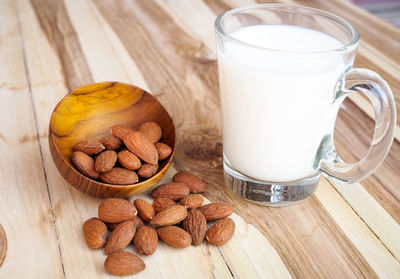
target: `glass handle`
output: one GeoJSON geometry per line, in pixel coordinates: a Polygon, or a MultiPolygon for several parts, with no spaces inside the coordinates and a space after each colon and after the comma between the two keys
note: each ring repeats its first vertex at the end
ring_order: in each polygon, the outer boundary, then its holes
{"type": "Polygon", "coordinates": [[[361,160],[354,164],[347,163],[340,159],[334,147],[332,136],[328,136],[323,139],[319,150],[321,159],[318,168],[321,173],[329,179],[342,184],[358,182],[372,173],[382,163],[390,149],[395,134],[396,124],[396,111],[394,99],[391,90],[386,82],[375,72],[366,69],[356,68],[348,71],[345,76],[346,82],[352,85],[350,89],[346,89],[343,82],[339,84],[336,96],[335,105],[339,106],[347,95],[356,92],[360,92],[366,95],[372,103],[375,114],[375,126],[374,135],[368,152],[361,160]]]}

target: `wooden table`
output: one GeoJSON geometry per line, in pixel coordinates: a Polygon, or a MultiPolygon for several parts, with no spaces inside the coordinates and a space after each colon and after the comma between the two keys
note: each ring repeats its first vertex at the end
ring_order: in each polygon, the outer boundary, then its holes
{"type": "MultiPolygon", "coordinates": [[[[214,43],[213,22],[216,16],[227,9],[257,2],[253,0],[157,0],[153,1],[65,0],[3,0],[0,4],[0,128],[0,233],[0,278],[107,278],[103,266],[104,252],[91,250],[85,244],[81,229],[83,221],[95,215],[100,200],[86,196],[66,183],[56,169],[51,158],[47,141],[49,117],[55,105],[70,89],[89,83],[106,80],[124,81],[143,87],[159,98],[174,118],[178,133],[177,152],[173,168],[189,170],[206,180],[209,190],[204,196],[212,201],[226,201],[234,207],[236,213],[233,217],[237,228],[234,239],[219,248],[205,244],[180,250],[161,244],[153,256],[143,258],[148,268],[134,278],[377,278],[400,278],[400,134],[398,125],[396,139],[386,161],[371,177],[353,185],[332,185],[323,178],[313,198],[297,205],[283,208],[267,208],[248,203],[235,196],[223,185],[222,152],[217,72],[214,43]]],[[[397,109],[400,105],[400,31],[362,10],[344,1],[281,0],[276,2],[306,5],[330,11],[351,21],[359,28],[362,39],[355,66],[374,69],[389,82],[396,97],[397,109]]],[[[336,127],[336,145],[343,159],[356,161],[365,154],[373,131],[373,115],[369,103],[361,97],[353,96],[343,104],[336,127]]],[[[174,173],[172,168],[166,179],[174,173]]]]}

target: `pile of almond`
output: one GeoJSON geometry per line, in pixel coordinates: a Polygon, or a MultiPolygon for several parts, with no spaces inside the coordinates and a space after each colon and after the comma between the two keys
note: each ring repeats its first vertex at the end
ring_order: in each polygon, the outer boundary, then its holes
{"type": "Polygon", "coordinates": [[[106,272],[116,275],[125,275],[134,274],[145,269],[145,264],[141,258],[129,252],[123,251],[132,241],[139,255],[152,255],[156,250],[159,238],[168,245],[175,248],[184,248],[191,245],[198,246],[206,238],[208,242],[214,245],[222,245],[232,238],[235,228],[233,220],[227,217],[233,213],[233,209],[228,204],[217,202],[203,205],[203,198],[199,193],[206,191],[206,184],[196,176],[186,172],[179,172],[172,178],[173,182],[164,184],[152,190],[150,194],[154,199],[151,204],[142,199],[137,199],[132,203],[124,199],[112,198],[104,200],[98,207],[98,218],[92,218],[83,223],[83,230],[86,241],[89,247],[95,249],[104,247],[107,257],[104,264],[106,272]],[[212,224],[207,231],[207,221],[218,221],[212,224]],[[108,238],[108,230],[112,231],[108,238]]]}
{"type": "Polygon", "coordinates": [[[139,126],[139,131],[135,131],[128,127],[121,125],[114,125],[111,129],[112,135],[104,137],[98,141],[89,141],[83,140],[75,144],[71,158],[72,162],[79,171],[86,176],[95,179],[99,179],[105,183],[122,185],[133,184],[139,182],[139,176],[144,179],[152,177],[157,171],[159,167],[158,162],[168,158],[172,152],[171,147],[158,141],[162,138],[162,131],[159,125],[154,122],[146,122],[139,126]]]}

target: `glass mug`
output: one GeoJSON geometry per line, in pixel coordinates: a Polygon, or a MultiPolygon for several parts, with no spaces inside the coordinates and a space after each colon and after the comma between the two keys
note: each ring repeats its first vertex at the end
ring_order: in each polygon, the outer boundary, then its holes
{"type": "Polygon", "coordinates": [[[326,12],[302,6],[271,4],[263,4],[238,8],[224,13],[217,18],[215,22],[223,134],[224,174],[226,183],[235,193],[249,201],[264,205],[275,206],[289,205],[310,197],[317,187],[321,174],[338,183],[353,183],[361,180],[372,173],[382,162],[390,149],[394,136],[396,124],[395,105],[391,91],[386,82],[375,72],[365,69],[352,68],[359,42],[359,34],[355,27],[344,19],[326,12]],[[361,92],[369,98],[375,111],[375,129],[372,143],[366,156],[354,164],[345,163],[336,153],[333,142],[333,130],[339,108],[345,97],[354,92],[361,92]]]}

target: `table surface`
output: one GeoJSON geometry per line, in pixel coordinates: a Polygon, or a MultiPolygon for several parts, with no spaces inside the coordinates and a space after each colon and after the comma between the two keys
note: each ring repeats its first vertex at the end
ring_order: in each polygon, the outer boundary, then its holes
{"type": "MultiPolygon", "coordinates": [[[[220,247],[205,245],[176,250],[161,243],[153,256],[143,258],[148,268],[134,278],[347,278],[400,278],[400,134],[398,125],[396,138],[388,157],[372,176],[354,185],[333,185],[323,178],[314,196],[303,203],[286,208],[269,208],[250,204],[238,198],[223,185],[222,151],[217,72],[214,43],[213,22],[217,14],[234,7],[255,3],[255,0],[157,0],[153,1],[65,0],[3,0],[0,4],[0,128],[0,278],[105,278],[103,251],[89,249],[85,244],[81,229],[83,221],[96,215],[100,200],[85,195],[67,184],[57,171],[51,158],[47,141],[49,117],[55,105],[69,90],[88,83],[106,80],[113,80],[131,83],[147,89],[163,103],[174,119],[178,134],[177,151],[170,177],[176,169],[188,170],[200,176],[209,185],[205,197],[211,201],[224,201],[232,205],[236,212],[233,216],[237,229],[233,240],[220,247]]],[[[387,80],[395,95],[398,110],[400,105],[400,31],[348,2],[336,0],[329,1],[281,0],[276,2],[306,5],[336,13],[354,23],[360,31],[362,39],[355,65],[374,70],[387,80]]],[[[335,133],[336,146],[343,158],[355,162],[366,153],[373,131],[373,113],[368,102],[355,94],[342,105],[335,133]]]]}

